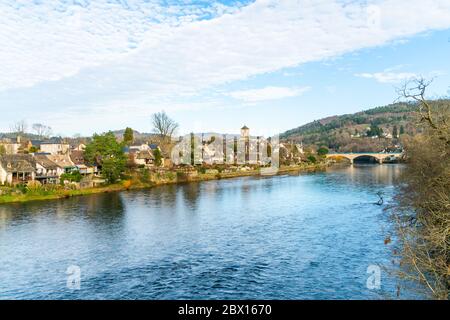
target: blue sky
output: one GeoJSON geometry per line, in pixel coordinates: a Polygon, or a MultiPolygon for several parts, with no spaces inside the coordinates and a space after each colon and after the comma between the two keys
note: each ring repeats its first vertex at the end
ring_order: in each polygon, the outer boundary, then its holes
{"type": "Polygon", "coordinates": [[[420,76],[435,79],[429,93],[433,97],[450,95],[450,2],[446,0],[375,0],[371,1],[313,0],[203,1],[74,0],[58,1],[16,1],[2,0],[0,4],[0,131],[8,131],[14,121],[26,120],[29,125],[38,122],[51,126],[55,134],[70,135],[78,133],[86,135],[129,126],[140,131],[151,132],[150,115],[163,109],[180,124],[180,134],[203,131],[237,132],[244,122],[256,134],[268,135],[284,131],[326,116],[348,113],[391,103],[397,98],[395,88],[408,79],[420,76]]]}

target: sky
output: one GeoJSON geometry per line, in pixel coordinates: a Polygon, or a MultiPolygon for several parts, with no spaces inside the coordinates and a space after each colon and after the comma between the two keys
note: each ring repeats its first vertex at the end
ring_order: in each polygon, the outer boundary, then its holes
{"type": "Polygon", "coordinates": [[[33,0],[0,0],[0,132],[8,132],[13,123],[24,119],[28,124],[41,123],[52,127],[54,134],[66,136],[85,135],[130,127],[141,132],[152,132],[151,115],[162,110],[179,123],[179,135],[191,132],[212,132],[237,133],[245,123],[253,134],[272,135],[327,116],[350,113],[394,102],[397,98],[396,88],[406,81],[418,77],[434,79],[428,93],[432,98],[450,95],[450,0],[279,0],[234,1],[172,0],[33,0]]]}

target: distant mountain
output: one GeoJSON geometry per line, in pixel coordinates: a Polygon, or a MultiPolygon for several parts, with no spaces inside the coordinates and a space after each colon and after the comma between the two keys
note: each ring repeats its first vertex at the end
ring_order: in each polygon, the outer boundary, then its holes
{"type": "MultiPolygon", "coordinates": [[[[142,133],[138,131],[134,130],[133,129],[134,135],[134,139],[136,143],[143,143],[150,142],[156,139],[157,138],[157,134],[153,133],[142,133]]],[[[122,130],[118,130],[112,131],[114,134],[118,139],[122,139],[125,131],[125,129],[120,129],[122,130]]]]}
{"type": "MultiPolygon", "coordinates": [[[[0,131],[0,139],[5,139],[16,140],[18,135],[17,133],[1,133],[0,131]]],[[[20,135],[22,139],[36,140],[40,137],[39,136],[31,133],[25,133],[20,135]]]]}
{"type": "MultiPolygon", "coordinates": [[[[415,124],[417,120],[416,116],[417,106],[415,103],[396,103],[390,105],[375,108],[355,113],[329,117],[318,120],[287,131],[281,134],[280,138],[285,141],[302,142],[306,145],[325,146],[336,151],[346,152],[373,151],[379,151],[399,143],[398,136],[405,135],[415,135],[419,130],[415,124]]],[[[432,102],[433,104],[446,103],[450,103],[450,100],[438,100],[432,102]]]]}

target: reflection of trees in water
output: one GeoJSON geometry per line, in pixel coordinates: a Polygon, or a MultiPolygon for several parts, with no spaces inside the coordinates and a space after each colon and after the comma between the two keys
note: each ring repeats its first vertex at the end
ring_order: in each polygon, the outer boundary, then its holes
{"type": "Polygon", "coordinates": [[[58,212],[57,207],[59,200],[53,201],[37,201],[33,202],[17,203],[5,204],[0,206],[0,228],[6,227],[8,223],[27,222],[31,222],[33,219],[43,217],[50,214],[54,214],[58,212]]]}
{"type": "Polygon", "coordinates": [[[18,221],[23,220],[25,220],[25,217],[19,213],[20,209],[17,204],[10,204],[8,205],[0,205],[0,229],[5,228],[8,223],[14,220],[18,221]]]}
{"type": "Polygon", "coordinates": [[[89,219],[101,221],[101,222],[116,221],[117,219],[121,219],[124,214],[125,209],[121,194],[116,192],[110,193],[94,195],[82,198],[78,204],[82,206],[82,210],[89,219]]]}
{"type": "Polygon", "coordinates": [[[198,202],[200,193],[200,183],[190,183],[184,185],[180,188],[181,190],[182,197],[184,201],[185,204],[188,204],[189,208],[195,210],[197,207],[198,202]]]}
{"type": "Polygon", "coordinates": [[[384,185],[395,185],[399,179],[403,166],[396,164],[392,165],[388,164],[360,165],[356,164],[352,166],[345,169],[345,174],[341,175],[339,182],[354,185],[375,185],[379,184],[384,185]]]}
{"type": "Polygon", "coordinates": [[[109,193],[107,194],[98,194],[86,196],[75,197],[57,200],[29,202],[25,203],[4,205],[0,206],[0,227],[4,227],[9,223],[19,221],[31,221],[36,218],[42,218],[46,216],[51,216],[58,219],[65,220],[71,219],[75,216],[83,216],[88,219],[103,222],[112,222],[122,218],[125,208],[120,193],[109,193]]]}
{"type": "Polygon", "coordinates": [[[153,188],[147,190],[143,190],[140,192],[133,193],[133,200],[138,201],[145,201],[142,203],[145,207],[160,208],[169,208],[170,210],[174,208],[176,204],[177,194],[177,185],[167,185],[165,186],[161,186],[153,188]],[[142,193],[148,194],[148,197],[142,197],[142,193]]]}

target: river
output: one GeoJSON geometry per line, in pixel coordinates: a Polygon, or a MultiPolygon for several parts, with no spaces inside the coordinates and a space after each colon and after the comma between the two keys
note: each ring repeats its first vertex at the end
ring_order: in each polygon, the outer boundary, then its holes
{"type": "MultiPolygon", "coordinates": [[[[393,268],[391,244],[385,245],[384,240],[391,227],[382,206],[375,205],[380,190],[389,204],[396,190],[395,184],[403,165],[384,164],[380,165],[355,165],[351,167],[329,169],[325,172],[278,176],[265,178],[251,177],[164,186],[146,190],[93,195],[53,201],[0,205],[0,299],[395,299],[398,279],[388,271],[393,268]],[[367,287],[367,280],[372,274],[367,272],[369,266],[380,268],[379,286],[367,287]],[[80,271],[80,282],[73,281],[80,271]]],[[[400,298],[422,298],[416,291],[403,290],[400,298]]]]}

